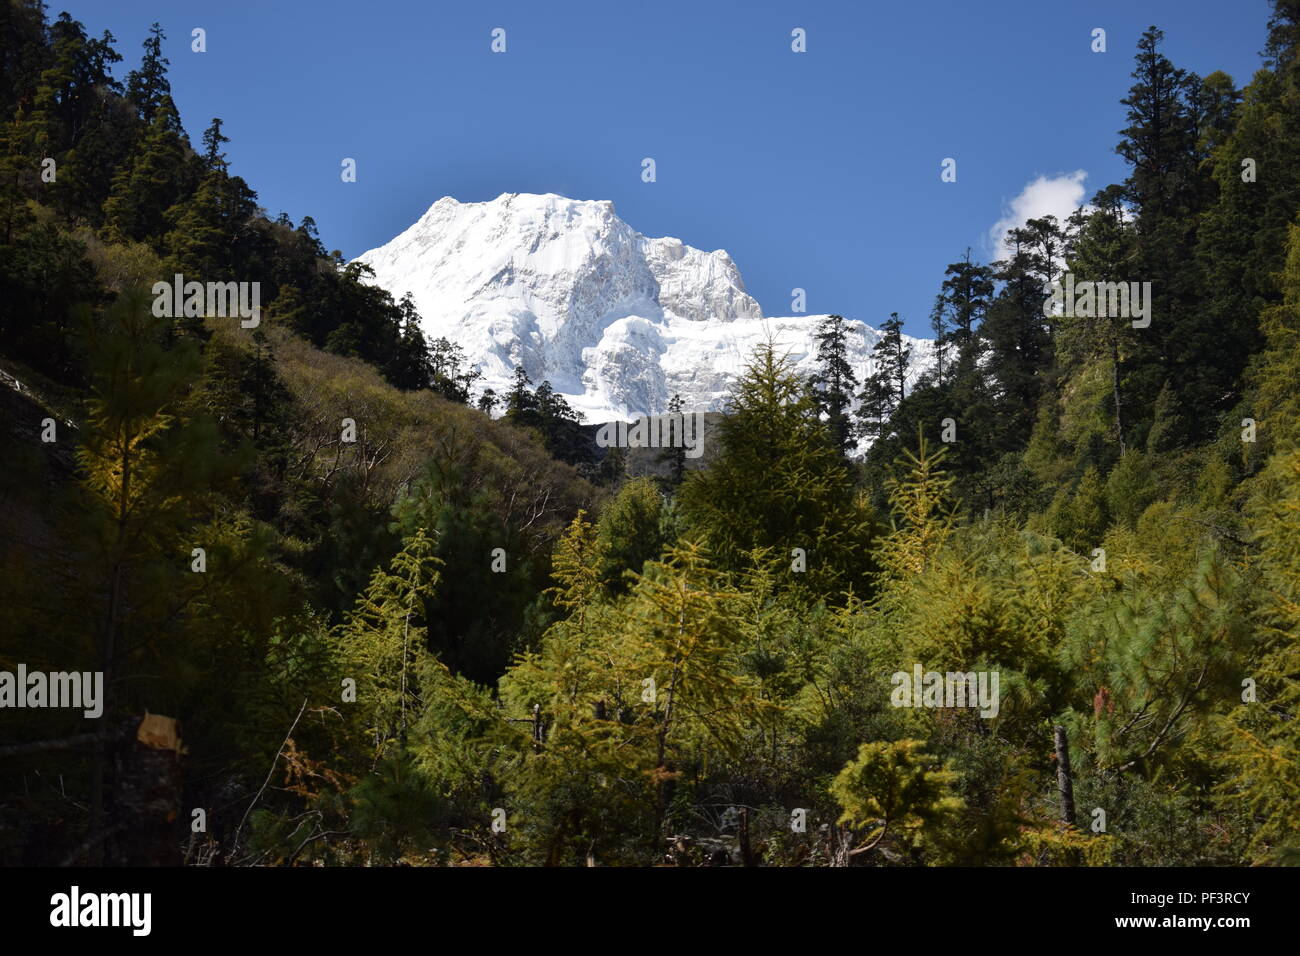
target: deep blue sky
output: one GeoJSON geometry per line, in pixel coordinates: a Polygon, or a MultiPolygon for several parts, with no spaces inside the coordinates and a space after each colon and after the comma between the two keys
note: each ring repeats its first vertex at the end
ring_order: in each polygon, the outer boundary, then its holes
{"type": "Polygon", "coordinates": [[[474,202],[509,192],[555,192],[577,198],[612,199],[621,218],[646,235],[672,235],[700,248],[727,248],[767,314],[790,315],[790,289],[806,288],[809,312],[838,312],[874,323],[899,310],[910,333],[927,335],[927,314],[945,266],[968,246],[987,260],[989,231],[1033,179],[1085,171],[1083,199],[1126,173],[1114,150],[1137,37],[1152,22],[1166,31],[1165,52],[1178,66],[1204,74],[1222,68],[1243,86],[1258,67],[1269,8],[1267,0],[1167,0],[1163,2],[734,2],[435,2],[431,0],[205,0],[70,0],[69,12],[96,34],[110,28],[125,59],[117,75],[135,66],[150,22],[163,23],[174,95],[194,142],[213,115],[225,119],[232,167],[254,187],[270,214],[313,215],[327,247],[352,257],[393,237],[443,194],[474,202]],[[358,161],[358,183],[342,184],[339,163],[345,155],[358,161]],[[942,158],[958,159],[958,182],[940,182],[942,158]],[[808,53],[791,53],[791,29],[807,29],[808,53]],[[1092,28],[1106,28],[1108,53],[1090,52],[1092,28]],[[492,28],[507,30],[507,53],[489,52],[492,28]],[[208,52],[190,52],[192,28],[207,29],[208,52]],[[658,182],[641,182],[641,159],[656,158],[658,182]]]}

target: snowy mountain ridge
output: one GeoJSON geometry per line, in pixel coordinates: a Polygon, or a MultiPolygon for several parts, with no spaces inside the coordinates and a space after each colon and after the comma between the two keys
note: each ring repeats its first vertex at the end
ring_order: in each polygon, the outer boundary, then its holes
{"type": "MultiPolygon", "coordinates": [[[[482,374],[478,387],[507,392],[517,364],[537,383],[546,379],[587,422],[601,422],[663,412],[674,393],[680,393],[686,410],[719,411],[756,345],[771,337],[805,376],[815,367],[815,329],[824,316],[765,317],[758,303],[747,293],[739,270],[725,250],[703,251],[673,238],[644,237],[616,216],[612,201],[573,200],[553,194],[504,194],[489,202],[462,203],[448,196],[438,200],[414,224],[386,244],[357,257],[375,271],[374,281],[397,298],[410,291],[429,338],[445,337],[459,345],[482,374]]],[[[860,376],[875,370],[869,353],[882,334],[864,322],[849,320],[849,359],[860,376]]],[[[910,382],[933,364],[933,341],[904,336],[912,351],[910,382]]]]}

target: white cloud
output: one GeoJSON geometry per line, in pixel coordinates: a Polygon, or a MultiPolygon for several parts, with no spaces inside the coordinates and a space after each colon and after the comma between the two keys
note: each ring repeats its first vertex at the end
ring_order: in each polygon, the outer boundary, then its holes
{"type": "Polygon", "coordinates": [[[1086,171],[1080,170],[1056,176],[1039,176],[1027,184],[1019,195],[1004,205],[1003,215],[989,231],[988,240],[992,259],[1001,259],[1005,254],[1004,240],[1011,229],[1022,227],[1028,219],[1053,215],[1062,223],[1077,209],[1084,205],[1086,171]]]}

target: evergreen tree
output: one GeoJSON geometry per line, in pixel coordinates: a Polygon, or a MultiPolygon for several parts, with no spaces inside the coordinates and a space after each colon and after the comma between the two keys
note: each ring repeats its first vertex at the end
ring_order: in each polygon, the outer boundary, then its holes
{"type": "Polygon", "coordinates": [[[1,115],[7,116],[16,105],[31,101],[40,73],[48,63],[51,55],[46,44],[47,24],[44,0],[19,0],[0,6],[0,105],[1,115]]]}
{"type": "Polygon", "coordinates": [[[505,419],[511,423],[524,427],[541,428],[542,420],[537,400],[530,388],[533,383],[522,366],[517,365],[514,370],[513,384],[505,399],[505,419]]]}
{"type": "Polygon", "coordinates": [[[222,145],[231,141],[222,132],[223,121],[219,118],[214,117],[202,137],[204,148],[203,158],[209,170],[223,172],[227,171],[228,165],[225,156],[221,151],[222,145]]]}
{"type": "MultiPolygon", "coordinates": [[[[686,449],[683,444],[679,443],[664,449],[656,459],[660,462],[668,462],[670,467],[666,486],[671,490],[679,488],[685,479],[686,469],[686,449]]],[[[680,394],[674,394],[668,403],[667,410],[668,414],[674,418],[683,415],[683,403],[680,394]]],[[[610,449],[606,454],[607,458],[619,449],[610,449]]]]}
{"type": "Polygon", "coordinates": [[[80,142],[96,108],[100,94],[117,92],[120,88],[111,75],[112,64],[122,60],[112,47],[113,37],[107,30],[99,40],[87,36],[83,26],[64,11],[51,27],[53,63],[41,76],[41,85],[50,91],[52,116],[58,128],[57,143],[60,151],[74,147],[80,142]]]}
{"type": "Polygon", "coordinates": [[[130,159],[113,177],[112,190],[104,206],[108,235],[115,241],[159,241],[165,232],[167,211],[184,198],[190,185],[190,172],[185,161],[189,147],[170,96],[164,95],[148,129],[140,140],[130,159]]]}
{"type": "MultiPolygon", "coordinates": [[[[756,697],[754,685],[736,673],[733,654],[743,632],[738,594],[708,562],[700,548],[688,546],[647,567],[623,602],[612,608],[585,603],[548,631],[538,652],[525,655],[502,681],[503,699],[526,731],[516,736],[517,759],[505,780],[517,817],[516,825],[539,862],[554,865],[591,858],[643,862],[658,855],[686,766],[735,751],[743,731],[771,709],[756,697]]],[[[568,535],[559,591],[567,603],[593,586],[590,533],[576,523],[568,535]]]]}
{"type": "Polygon", "coordinates": [[[608,594],[617,595],[627,590],[627,573],[640,574],[645,562],[660,559],[664,545],[661,526],[663,502],[652,480],[642,477],[627,482],[603,511],[596,526],[600,581],[608,594]]]}
{"type": "Polygon", "coordinates": [[[943,296],[937,295],[931,310],[930,317],[930,324],[934,337],[934,349],[935,361],[934,380],[941,387],[945,382],[952,342],[951,337],[952,330],[949,328],[943,296]]]}
{"type": "Polygon", "coordinates": [[[981,335],[988,344],[991,367],[998,391],[997,418],[1000,426],[994,446],[1002,451],[1014,450],[1023,445],[1031,430],[1034,411],[1043,388],[1046,373],[1052,363],[1052,346],[1043,315],[1045,262],[1035,253],[1036,233],[1028,229],[1011,229],[1007,237],[1007,258],[996,263],[1003,287],[990,305],[981,327],[981,335]]]}
{"type": "MultiPolygon", "coordinates": [[[[1121,454],[1127,449],[1126,384],[1128,377],[1126,363],[1134,339],[1143,333],[1132,328],[1129,316],[1093,315],[1056,317],[1057,355],[1070,370],[1078,371],[1082,365],[1102,360],[1108,364],[1115,439],[1121,454]]],[[[1121,186],[1109,186],[1093,198],[1091,211],[1080,210],[1074,217],[1075,231],[1070,243],[1068,266],[1076,281],[1129,282],[1124,272],[1135,251],[1136,237],[1134,226],[1126,217],[1121,186]]],[[[1094,313],[1107,310],[1093,309],[1094,313]]]]}
{"type": "MultiPolygon", "coordinates": [[[[240,459],[222,454],[212,420],[184,415],[188,394],[202,367],[196,346],[184,339],[167,347],[167,320],[154,317],[146,292],[132,289],[110,307],[99,325],[85,320],[91,387],[77,453],[85,496],[81,508],[88,565],[83,578],[88,593],[71,603],[89,635],[94,633],[104,682],[103,719],[111,724],[118,714],[140,710],[143,703],[170,710],[194,704],[195,680],[225,655],[234,660],[235,647],[259,618],[284,613],[284,604],[276,605],[277,576],[262,560],[266,540],[245,519],[214,511],[218,494],[230,492],[240,459]],[[195,547],[201,548],[206,569],[195,574],[195,547]]],[[[91,788],[95,828],[101,824],[108,755],[100,749],[91,788]]],[[[200,692],[218,700],[231,689],[206,687],[200,692]]],[[[208,731],[198,727],[197,736],[206,743],[208,731]]]]}
{"type": "Polygon", "coordinates": [[[886,320],[881,327],[882,337],[873,348],[873,354],[879,371],[895,392],[894,407],[905,399],[906,376],[909,368],[911,356],[911,347],[903,343],[902,322],[897,313],[891,313],[890,319],[886,320]]]}
{"type": "Polygon", "coordinates": [[[897,836],[907,846],[915,846],[935,837],[964,806],[952,791],[959,775],[946,766],[937,766],[934,758],[924,752],[925,741],[906,739],[897,742],[862,743],[856,759],[847,764],[831,784],[830,791],[844,811],[839,822],[852,827],[872,827],[860,846],[851,852],[857,853],[876,848],[887,836],[897,836]]]}
{"type": "Polygon", "coordinates": [[[1200,419],[1185,418],[1193,430],[1184,439],[1198,437],[1197,421],[1205,421],[1204,411],[1221,407],[1226,385],[1212,363],[1202,362],[1201,356],[1221,350],[1220,328],[1207,316],[1200,300],[1201,285],[1194,252],[1199,214],[1206,203],[1208,170],[1201,165],[1197,114],[1194,104],[1201,81],[1175,66],[1158,51],[1164,33],[1152,26],[1139,41],[1132,89],[1123,101],[1129,123],[1116,150],[1132,167],[1124,186],[1126,199],[1137,209],[1136,244],[1131,267],[1142,281],[1151,281],[1151,326],[1135,339],[1133,352],[1135,403],[1148,408],[1165,378],[1174,383],[1180,408],[1201,412],[1200,419]]]}
{"type": "Polygon", "coordinates": [[[126,95],[137,107],[139,118],[148,124],[170,99],[171,88],[167,75],[168,59],[162,55],[162,42],[166,37],[160,25],[156,22],[151,25],[149,33],[143,44],[144,54],[140,67],[128,74],[126,82],[126,95]]]}
{"type": "Polygon", "coordinates": [[[858,396],[859,406],[856,413],[858,434],[876,443],[888,435],[890,418],[897,407],[894,390],[888,378],[884,372],[877,370],[865,378],[862,389],[858,396]]]}
{"type": "Polygon", "coordinates": [[[790,568],[792,549],[804,549],[807,568],[785,577],[790,584],[803,580],[823,593],[835,593],[862,579],[870,516],[859,507],[845,478],[841,457],[787,359],[777,355],[773,344],[761,345],[734,389],[726,414],[717,428],[719,452],[709,469],[691,473],[680,491],[680,505],[690,528],[703,538],[721,568],[735,571],[752,565],[761,551],[773,552],[783,567],[790,568]]]}
{"type": "Polygon", "coordinates": [[[885,577],[898,582],[919,575],[933,559],[952,532],[955,521],[950,494],[953,478],[941,468],[948,450],[945,445],[933,450],[923,436],[915,453],[907,449],[895,464],[896,472],[887,483],[891,512],[891,532],[876,545],[875,557],[885,577]]]}
{"type": "Polygon", "coordinates": [[[882,336],[873,347],[872,353],[875,371],[865,379],[859,398],[859,430],[865,436],[878,440],[887,434],[887,424],[904,399],[906,378],[911,356],[911,348],[903,343],[902,324],[897,313],[892,313],[890,318],[883,323],[880,330],[882,336]]]}
{"type": "Polygon", "coordinates": [[[534,394],[542,434],[547,450],[558,459],[569,464],[590,463],[594,458],[591,442],[582,431],[579,417],[563,398],[553,390],[549,382],[543,381],[534,394]]]}
{"type": "Polygon", "coordinates": [[[817,371],[811,382],[818,410],[826,423],[832,439],[846,457],[853,445],[852,430],[849,409],[858,383],[847,357],[847,327],[842,315],[829,315],[821,322],[815,334],[817,349],[817,371]]]}
{"type": "Polygon", "coordinates": [[[429,361],[432,372],[433,390],[438,392],[448,399],[463,404],[469,404],[472,390],[481,373],[476,369],[468,367],[465,355],[461,347],[441,336],[429,345],[429,361]]]}
{"type": "Polygon", "coordinates": [[[444,352],[435,353],[436,344],[433,348],[427,342],[421,329],[421,320],[411,295],[408,291],[398,303],[401,319],[399,355],[394,363],[394,374],[389,378],[398,388],[416,389],[432,385],[434,390],[454,401],[465,401],[468,396],[462,396],[456,388],[457,381],[444,373],[451,370],[455,375],[456,369],[446,367],[457,358],[444,352]]]}
{"type": "Polygon", "coordinates": [[[392,745],[404,746],[409,727],[422,707],[422,696],[415,665],[421,654],[427,653],[426,606],[438,587],[442,562],[435,555],[435,542],[420,528],[393,558],[387,569],[377,567],[365,592],[341,629],[340,638],[345,674],[356,680],[357,700],[366,715],[366,733],[372,738],[376,760],[384,755],[392,745]]]}
{"type": "Polygon", "coordinates": [[[960,353],[964,353],[977,343],[975,332],[978,324],[982,319],[994,294],[993,270],[989,267],[972,263],[968,247],[962,260],[947,266],[940,294],[952,317],[954,342],[960,353]]]}

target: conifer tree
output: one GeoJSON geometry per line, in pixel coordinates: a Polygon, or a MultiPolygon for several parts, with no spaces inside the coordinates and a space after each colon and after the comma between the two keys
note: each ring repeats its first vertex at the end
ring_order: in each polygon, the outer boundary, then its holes
{"type": "MultiPolygon", "coordinates": [[[[685,478],[686,470],[686,449],[683,443],[677,443],[661,451],[656,461],[669,463],[669,472],[666,484],[671,491],[680,487],[685,478]]],[[[680,394],[674,394],[668,403],[667,412],[675,422],[678,416],[683,415],[683,402],[680,394]]],[[[610,449],[607,453],[608,459],[619,449],[610,449]]]]}
{"type": "MultiPolygon", "coordinates": [[[[1093,198],[1091,211],[1078,210],[1074,218],[1067,265],[1076,281],[1129,282],[1125,271],[1135,251],[1137,231],[1126,216],[1121,186],[1110,186],[1098,192],[1093,198]]],[[[1126,449],[1127,419],[1125,405],[1126,360],[1133,347],[1133,339],[1141,333],[1131,327],[1128,316],[1094,315],[1087,316],[1060,316],[1055,319],[1057,331],[1057,355],[1071,368],[1096,360],[1108,362],[1115,436],[1121,455],[1126,449]]]]}
{"type": "Polygon", "coordinates": [[[891,313],[890,318],[881,325],[882,337],[872,349],[879,371],[894,393],[893,403],[895,407],[904,400],[906,393],[906,377],[909,367],[912,348],[904,343],[902,331],[902,322],[897,313],[891,313]]]}
{"type": "MultiPolygon", "coordinates": [[[[757,699],[752,683],[738,674],[734,656],[743,632],[738,594],[708,562],[698,545],[688,545],[647,566],[626,598],[614,607],[588,603],[549,630],[538,653],[526,655],[501,682],[507,706],[522,715],[526,735],[516,737],[519,756],[506,781],[529,842],[548,865],[580,859],[583,851],[601,859],[613,853],[627,854],[628,862],[650,859],[657,853],[684,764],[736,750],[746,731],[771,707],[757,699]]],[[[590,528],[576,523],[570,530],[559,591],[566,603],[590,586],[592,565],[581,553],[591,547],[590,528]]]]}
{"type": "Polygon", "coordinates": [[[952,316],[954,343],[961,354],[975,344],[977,323],[981,321],[994,293],[993,272],[989,267],[973,263],[968,248],[962,260],[947,266],[940,293],[952,316]]]}
{"type": "Polygon", "coordinates": [[[165,35],[160,25],[156,22],[151,25],[148,36],[143,43],[144,54],[140,67],[128,74],[126,82],[126,95],[137,107],[140,119],[149,123],[170,97],[171,89],[167,75],[168,59],[162,55],[161,48],[165,35]]]}
{"type": "Polygon", "coordinates": [[[1194,105],[1200,79],[1174,66],[1159,50],[1164,33],[1152,26],[1140,38],[1130,94],[1123,100],[1129,121],[1115,150],[1131,165],[1124,198],[1137,209],[1136,246],[1128,269],[1151,284],[1151,326],[1133,338],[1133,381],[1136,403],[1148,409],[1163,381],[1171,381],[1180,411],[1198,411],[1199,417],[1184,416],[1189,431],[1178,439],[1187,440],[1204,435],[1205,411],[1220,408],[1227,390],[1214,364],[1201,359],[1211,351],[1222,353],[1221,331],[1206,312],[1200,299],[1201,279],[1196,267],[1195,246],[1199,216],[1206,202],[1208,170],[1198,154],[1198,119],[1194,105]]]}
{"type": "Polygon", "coordinates": [[[618,595],[627,589],[626,572],[640,573],[645,562],[659,559],[664,543],[661,532],[662,500],[652,481],[644,476],[627,482],[605,507],[596,526],[599,551],[599,567],[602,584],[609,594],[618,595]]]}
{"type": "Polygon", "coordinates": [[[219,172],[226,172],[228,165],[225,156],[220,150],[223,145],[230,142],[229,138],[222,133],[223,122],[219,117],[214,117],[202,137],[204,148],[203,158],[209,170],[219,172]]]}
{"type": "Polygon", "coordinates": [[[1052,365],[1052,346],[1043,315],[1043,282],[1045,265],[1036,252],[1036,234],[1031,229],[1011,229],[1006,238],[1008,256],[997,263],[997,278],[1003,282],[1002,289],[990,304],[980,333],[989,346],[991,368],[999,390],[998,417],[1000,427],[995,446],[1000,452],[1020,448],[1032,429],[1034,411],[1042,391],[1046,372],[1052,365]]]}
{"type": "Polygon", "coordinates": [[[937,761],[924,751],[925,741],[906,739],[898,741],[862,744],[855,760],[848,763],[832,782],[830,790],[844,812],[839,821],[852,827],[873,827],[853,854],[873,849],[888,836],[897,835],[910,847],[934,838],[962,807],[962,802],[952,792],[959,775],[946,766],[936,766],[937,761]]]}
{"type": "Polygon", "coordinates": [[[1209,551],[1185,580],[1174,582],[1168,593],[1158,591],[1148,582],[1133,581],[1119,593],[1103,597],[1096,613],[1078,618],[1066,650],[1076,671],[1076,683],[1095,699],[1091,715],[1084,720],[1098,765],[1108,771],[1150,774],[1163,763],[1177,760],[1177,742],[1204,726],[1206,714],[1240,695],[1239,662],[1252,641],[1240,574],[1223,556],[1209,551]]]}
{"type": "Polygon", "coordinates": [[[345,673],[357,681],[357,701],[366,715],[366,733],[372,738],[376,758],[382,756],[392,744],[404,745],[409,725],[415,720],[423,703],[415,664],[427,650],[425,606],[437,590],[442,562],[434,555],[434,541],[420,528],[393,558],[387,569],[377,567],[364,594],[342,628],[341,637],[345,673]]]}
{"type": "Polygon", "coordinates": [[[505,417],[508,422],[524,427],[541,428],[542,420],[536,397],[530,389],[532,382],[522,366],[517,365],[514,370],[514,376],[511,389],[505,399],[505,417]]]}
{"type": "Polygon", "coordinates": [[[949,355],[952,343],[951,336],[952,331],[949,326],[943,296],[937,295],[930,314],[930,326],[934,336],[934,354],[935,358],[934,381],[941,386],[945,383],[948,371],[949,355]]]}
{"type": "Polygon", "coordinates": [[[948,450],[946,445],[933,450],[922,435],[916,452],[907,449],[895,464],[896,474],[886,483],[892,514],[892,531],[877,544],[875,555],[886,578],[898,581],[920,574],[934,557],[952,532],[956,520],[949,494],[954,479],[941,468],[948,450]]]}
{"type": "MultiPolygon", "coordinates": [[[[480,375],[479,370],[468,367],[465,355],[461,347],[442,336],[428,345],[428,361],[432,376],[432,389],[449,400],[469,405],[471,392],[480,375]]],[[[404,328],[413,327],[413,332],[403,334],[414,343],[418,330],[418,316],[413,323],[407,318],[404,328]]],[[[404,297],[403,308],[407,301],[404,297]]]]}
{"type": "Polygon", "coordinates": [[[188,145],[171,97],[165,94],[153,115],[152,120],[127,163],[113,177],[112,190],[104,206],[106,225],[110,237],[115,241],[158,241],[166,228],[165,213],[186,195],[191,181],[185,162],[188,145]]]}
{"type": "Polygon", "coordinates": [[[754,555],[765,549],[788,557],[796,547],[804,550],[807,568],[784,579],[836,592],[849,586],[864,569],[866,536],[869,532],[869,516],[859,507],[845,478],[841,457],[787,357],[778,356],[771,342],[758,347],[746,371],[734,387],[728,410],[717,429],[718,456],[706,471],[691,472],[680,493],[681,509],[692,531],[702,536],[720,567],[731,571],[753,566],[754,555]]]}
{"type": "Polygon", "coordinates": [[[556,544],[552,560],[552,576],[557,584],[545,592],[551,595],[556,605],[574,614],[580,626],[586,605],[594,601],[600,592],[601,576],[598,565],[602,551],[597,538],[596,526],[586,518],[586,510],[580,509],[556,544]]]}
{"type": "Polygon", "coordinates": [[[890,419],[897,407],[894,390],[884,371],[877,370],[864,379],[863,386],[858,396],[859,406],[856,412],[858,435],[876,442],[888,435],[890,419]]]}
{"type": "Polygon", "coordinates": [[[842,315],[829,315],[820,324],[815,334],[818,369],[811,383],[819,413],[823,416],[833,440],[846,456],[852,447],[852,428],[848,412],[858,383],[847,357],[847,327],[842,315]]]}
{"type": "Polygon", "coordinates": [[[880,330],[882,334],[872,350],[875,371],[865,379],[859,398],[859,433],[876,440],[886,437],[888,431],[888,422],[905,398],[906,377],[911,357],[911,348],[903,342],[901,321],[896,313],[892,313],[890,318],[883,323],[880,330]]]}

